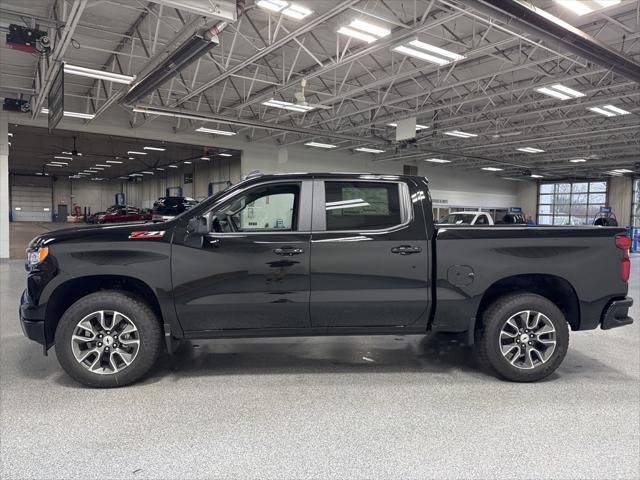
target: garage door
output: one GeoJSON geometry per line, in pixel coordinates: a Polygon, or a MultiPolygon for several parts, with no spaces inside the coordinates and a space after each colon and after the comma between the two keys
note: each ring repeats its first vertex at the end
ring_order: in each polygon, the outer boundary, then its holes
{"type": "Polygon", "coordinates": [[[52,192],[51,187],[13,185],[11,189],[11,197],[13,221],[39,221],[50,222],[52,218],[52,192]]]}

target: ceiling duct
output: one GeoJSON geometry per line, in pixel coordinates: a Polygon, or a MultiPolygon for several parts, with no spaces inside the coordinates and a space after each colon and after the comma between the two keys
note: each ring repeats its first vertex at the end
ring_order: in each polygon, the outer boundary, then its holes
{"type": "Polygon", "coordinates": [[[611,48],[579,29],[574,27],[541,9],[531,6],[517,0],[466,0],[464,4],[508,24],[513,25],[528,33],[536,36],[549,44],[563,47],[568,51],[608,69],[612,69],[615,73],[640,84],[640,64],[618,51],[611,48]]]}
{"type": "MultiPolygon", "coordinates": [[[[175,75],[186,68],[203,55],[219,44],[218,36],[228,25],[228,21],[221,21],[210,27],[206,27],[202,30],[193,33],[198,24],[203,22],[203,16],[190,24],[165,51],[160,53],[155,59],[150,62],[150,66],[137,75],[137,79],[120,102],[130,107],[148,95],[175,75]]],[[[237,19],[244,13],[245,0],[237,0],[236,11],[237,19]]]]}

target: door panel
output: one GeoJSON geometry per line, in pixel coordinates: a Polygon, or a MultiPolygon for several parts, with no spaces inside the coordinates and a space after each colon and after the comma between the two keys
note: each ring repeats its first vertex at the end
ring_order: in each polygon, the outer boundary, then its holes
{"type": "MultiPolygon", "coordinates": [[[[308,221],[299,221],[311,215],[311,181],[293,184],[297,197],[277,197],[283,193],[269,191],[258,199],[250,197],[252,190],[241,192],[225,205],[214,206],[209,217],[200,217],[208,233],[200,234],[189,233],[189,217],[179,224],[174,235],[172,257],[172,273],[176,310],[182,326],[186,331],[238,329],[299,328],[309,326],[309,301],[310,289],[309,268],[311,236],[308,221]],[[295,205],[294,212],[285,204],[295,205]],[[297,231],[301,227],[307,231],[297,231]]],[[[286,189],[287,185],[277,182],[286,189]]]]}
{"type": "Polygon", "coordinates": [[[410,217],[399,220],[397,226],[389,225],[375,230],[326,231],[326,227],[355,225],[354,222],[378,227],[384,224],[386,216],[392,221],[395,215],[384,204],[385,196],[394,194],[392,190],[384,191],[374,189],[375,185],[342,185],[342,199],[338,189],[331,187],[332,199],[323,195],[322,182],[318,182],[315,189],[319,192],[314,196],[314,214],[325,216],[325,224],[314,223],[311,263],[311,326],[345,327],[362,326],[378,327],[411,325],[420,320],[427,309],[429,298],[429,245],[419,201],[414,209],[409,197],[408,186],[401,186],[398,195],[406,205],[406,214],[410,217]],[[346,206],[339,218],[328,218],[336,208],[346,206]],[[352,212],[351,205],[366,205],[365,210],[352,212]],[[318,208],[316,201],[323,207],[318,208]]]}

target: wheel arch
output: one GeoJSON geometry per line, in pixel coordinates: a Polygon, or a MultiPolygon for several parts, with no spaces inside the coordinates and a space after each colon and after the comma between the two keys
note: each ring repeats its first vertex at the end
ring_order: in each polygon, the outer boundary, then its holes
{"type": "Polygon", "coordinates": [[[580,326],[580,304],[575,290],[569,281],[559,276],[548,274],[520,274],[503,278],[493,283],[485,292],[479,305],[476,317],[476,329],[481,327],[483,314],[489,306],[502,296],[514,293],[534,293],[546,298],[555,304],[563,313],[572,330],[578,330],[580,326]]]}
{"type": "Polygon", "coordinates": [[[47,301],[45,316],[45,337],[48,346],[53,343],[58,322],[66,310],[74,303],[85,296],[101,290],[121,290],[132,294],[144,300],[150,307],[157,317],[162,328],[164,316],[158,298],[150,286],[145,282],[134,277],[119,275],[107,275],[103,274],[73,278],[61,284],[52,292],[47,301]]]}

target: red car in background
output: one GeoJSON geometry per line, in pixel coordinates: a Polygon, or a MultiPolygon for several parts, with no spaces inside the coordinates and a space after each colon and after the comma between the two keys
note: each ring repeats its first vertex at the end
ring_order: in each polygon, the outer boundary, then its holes
{"type": "Polygon", "coordinates": [[[152,212],[145,212],[136,207],[128,206],[113,206],[108,208],[106,212],[97,216],[96,223],[100,224],[109,223],[132,222],[137,222],[152,221],[152,212]]]}

